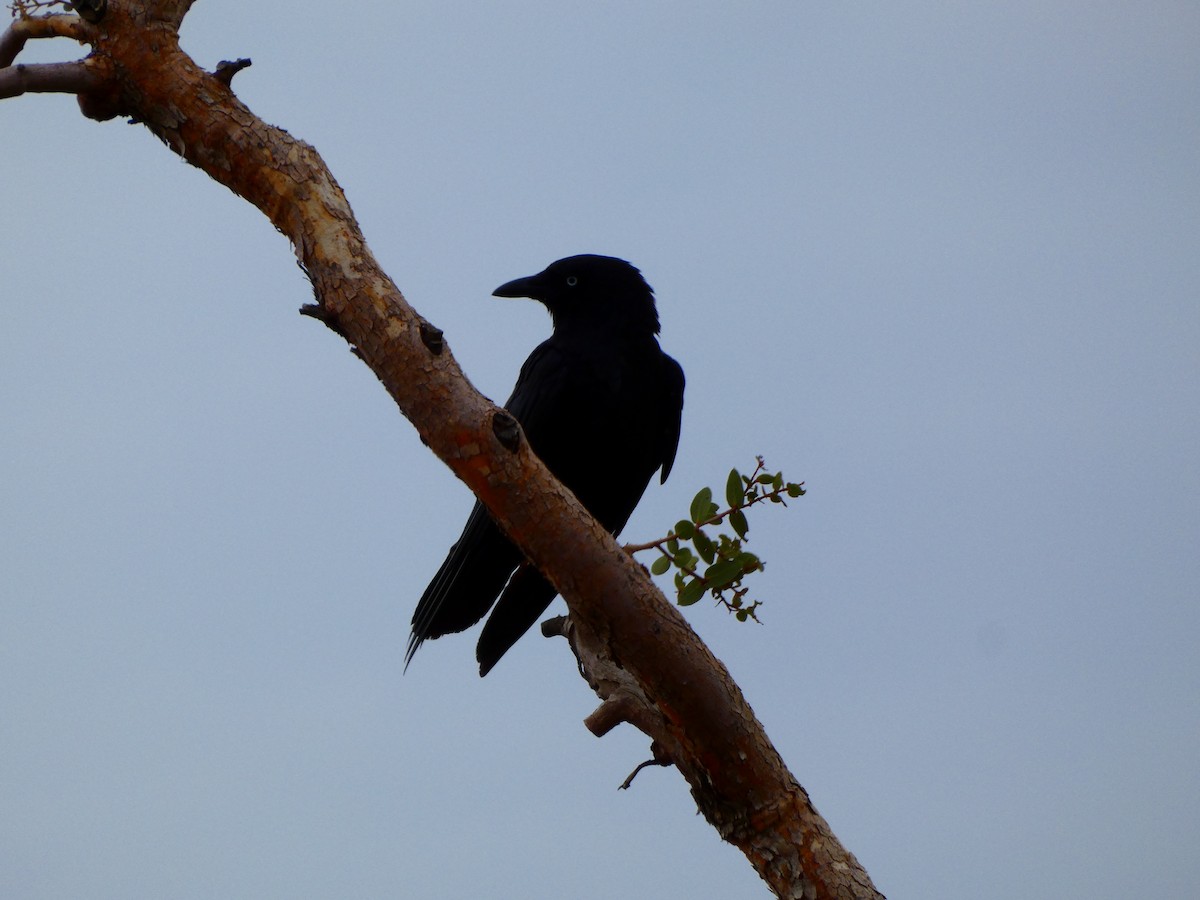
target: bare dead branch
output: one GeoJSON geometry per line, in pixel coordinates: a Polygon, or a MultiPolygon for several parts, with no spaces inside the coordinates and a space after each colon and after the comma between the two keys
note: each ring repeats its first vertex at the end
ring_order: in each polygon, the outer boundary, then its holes
{"type": "Polygon", "coordinates": [[[100,80],[83,61],[61,63],[18,65],[0,69],[0,99],[15,97],[27,93],[67,93],[83,95],[93,90],[100,84],[100,80]]]}
{"type": "Polygon", "coordinates": [[[560,637],[569,637],[568,628],[569,624],[569,620],[567,616],[559,615],[543,621],[540,627],[542,635],[547,638],[560,637]]]}
{"type": "Polygon", "coordinates": [[[82,43],[86,41],[86,25],[78,16],[69,14],[53,14],[44,16],[23,18],[16,19],[0,36],[0,69],[10,67],[28,40],[58,37],[67,37],[82,43]]]}
{"type": "Polygon", "coordinates": [[[618,725],[629,722],[634,714],[634,705],[627,695],[616,695],[606,698],[596,710],[586,718],[584,723],[590,732],[597,737],[602,737],[618,725]]]}

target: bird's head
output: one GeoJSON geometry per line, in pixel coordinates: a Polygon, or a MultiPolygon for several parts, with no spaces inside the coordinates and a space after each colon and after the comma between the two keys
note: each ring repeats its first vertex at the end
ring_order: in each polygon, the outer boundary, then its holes
{"type": "Polygon", "coordinates": [[[614,329],[641,334],[658,334],[659,324],[653,292],[637,268],[625,261],[614,257],[586,254],[559,259],[538,274],[506,282],[493,292],[493,296],[530,298],[542,302],[552,315],[555,327],[579,325],[593,329],[614,329]]]}

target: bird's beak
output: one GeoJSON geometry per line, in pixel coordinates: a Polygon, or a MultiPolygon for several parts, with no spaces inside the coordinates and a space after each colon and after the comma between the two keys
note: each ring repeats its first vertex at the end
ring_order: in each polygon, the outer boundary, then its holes
{"type": "Polygon", "coordinates": [[[540,299],[541,289],[540,277],[536,275],[513,280],[501,285],[493,291],[493,296],[508,298],[521,298],[540,299]]]}

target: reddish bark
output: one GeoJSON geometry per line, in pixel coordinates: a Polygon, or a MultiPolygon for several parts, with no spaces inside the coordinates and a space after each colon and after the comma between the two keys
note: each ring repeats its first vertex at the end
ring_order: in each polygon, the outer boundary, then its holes
{"type": "Polygon", "coordinates": [[[123,115],[138,119],[176,153],[259,208],[291,241],[319,302],[305,309],[345,338],[371,368],[431,449],[484,501],[508,533],[561,591],[571,612],[567,632],[585,674],[603,702],[587,723],[598,735],[625,720],[652,737],[656,757],[673,762],[687,780],[699,808],[724,839],[741,848],[777,896],[791,898],[879,898],[866,873],[834,836],[771,744],[736,684],[640,566],[590,517],[521,442],[514,453],[494,435],[495,406],[471,387],[437,330],[420,318],[373,258],[340,187],[313,148],[257,118],[232,94],[229,71],[217,76],[200,69],[178,46],[177,30],[190,1],[111,0],[97,23],[59,16],[53,25],[17,25],[0,42],[15,57],[24,38],[60,35],[87,42],[93,51],[84,64],[89,78],[75,85],[83,112],[95,119],[123,115]]]}

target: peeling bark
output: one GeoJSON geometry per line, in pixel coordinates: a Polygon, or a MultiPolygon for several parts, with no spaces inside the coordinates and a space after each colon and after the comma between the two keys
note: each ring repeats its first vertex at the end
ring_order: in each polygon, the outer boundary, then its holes
{"type": "Polygon", "coordinates": [[[126,115],[144,124],[174,152],[261,210],[290,241],[313,286],[318,303],[304,309],[344,338],[372,370],[429,447],[481,498],[509,535],[564,595],[571,615],[558,631],[569,636],[582,672],[603,702],[586,724],[599,735],[626,721],[651,737],[656,762],[671,761],[686,779],[699,809],[724,839],[740,848],[779,898],[880,898],[865,871],[835,837],[777,753],[733,680],[636,562],[601,528],[530,452],[516,421],[474,390],[458,366],[441,332],[415,312],[370,252],[344,194],[314,148],[259,119],[237,99],[230,87],[231,72],[207,73],[179,48],[177,31],[191,0],[111,0],[96,23],[70,16],[18,19],[0,41],[0,84],[27,38],[65,36],[90,44],[93,53],[79,66],[88,76],[73,86],[85,115],[99,119],[126,115]]]}

